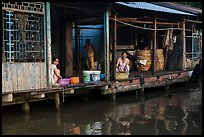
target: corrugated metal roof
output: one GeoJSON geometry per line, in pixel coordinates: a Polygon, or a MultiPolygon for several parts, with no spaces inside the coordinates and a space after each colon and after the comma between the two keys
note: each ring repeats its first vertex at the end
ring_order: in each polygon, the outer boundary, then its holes
{"type": "Polygon", "coordinates": [[[164,12],[176,14],[188,15],[195,16],[197,15],[193,14],[177,10],[172,9],[165,7],[164,7],[150,3],[144,2],[114,2],[121,5],[129,6],[127,7],[142,9],[155,11],[164,12]]]}
{"type": "Polygon", "coordinates": [[[188,6],[187,5],[183,5],[170,2],[150,2],[153,4],[169,8],[182,11],[185,12],[195,14],[202,14],[202,9],[197,8],[188,6]]]}

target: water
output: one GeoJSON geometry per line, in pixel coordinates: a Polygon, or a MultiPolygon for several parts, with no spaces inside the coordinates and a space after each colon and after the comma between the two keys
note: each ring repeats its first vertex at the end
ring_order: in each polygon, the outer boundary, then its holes
{"type": "Polygon", "coordinates": [[[193,88],[186,90],[182,87],[173,88],[171,87],[169,91],[165,91],[162,87],[155,89],[149,89],[145,90],[145,97],[136,97],[134,92],[130,92],[117,94],[116,101],[111,101],[108,96],[102,96],[95,94],[91,94],[88,101],[84,101],[80,96],[70,97],[66,98],[59,113],[55,109],[54,100],[31,103],[30,106],[31,110],[29,114],[24,114],[21,108],[21,105],[3,107],[2,114],[2,134],[5,135],[74,135],[78,134],[83,135],[202,135],[202,94],[200,88],[193,88]]]}

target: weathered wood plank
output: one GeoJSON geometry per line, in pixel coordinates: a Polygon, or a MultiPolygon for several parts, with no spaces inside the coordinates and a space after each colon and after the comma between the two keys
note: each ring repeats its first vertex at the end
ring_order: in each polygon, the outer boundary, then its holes
{"type": "Polygon", "coordinates": [[[24,72],[24,67],[23,63],[17,63],[16,66],[16,70],[17,76],[18,86],[17,90],[26,90],[25,86],[24,85],[24,79],[26,79],[24,72]]]}
{"type": "Polygon", "coordinates": [[[4,74],[5,69],[4,71],[5,67],[4,64],[6,63],[2,63],[2,92],[5,92],[5,87],[4,82],[5,84],[4,80],[5,82],[5,72],[4,74]]]}
{"type": "Polygon", "coordinates": [[[34,69],[33,75],[35,76],[34,82],[35,80],[34,88],[36,89],[40,89],[41,87],[41,83],[40,85],[41,81],[41,78],[40,77],[41,73],[40,68],[40,64],[38,63],[33,63],[34,69]]]}
{"type": "Polygon", "coordinates": [[[46,65],[43,61],[43,63],[16,63],[10,64],[12,63],[6,63],[2,64],[2,92],[10,92],[24,90],[35,89],[46,88],[47,86],[47,80],[46,65]]]}
{"type": "Polygon", "coordinates": [[[30,81],[29,86],[30,84],[30,89],[34,89],[35,87],[35,82],[36,78],[35,73],[35,64],[34,63],[30,63],[30,81]]]}
{"type": "Polygon", "coordinates": [[[47,76],[46,63],[45,62],[40,64],[41,68],[41,76],[40,74],[41,78],[41,87],[43,88],[47,88],[47,76]]]}
{"type": "Polygon", "coordinates": [[[18,81],[17,72],[16,74],[17,69],[18,69],[16,64],[12,64],[12,68],[11,72],[12,70],[12,75],[13,87],[13,91],[16,91],[18,88],[18,81]]]}
{"type": "Polygon", "coordinates": [[[9,73],[8,64],[6,62],[5,65],[4,72],[3,72],[5,76],[5,82],[4,80],[5,86],[5,92],[8,92],[9,90],[8,86],[9,88],[8,84],[9,78],[9,73]]]}
{"type": "Polygon", "coordinates": [[[16,78],[15,73],[14,69],[15,70],[14,64],[11,64],[10,69],[11,77],[10,78],[12,86],[12,91],[14,91],[15,87],[14,78],[16,78]]]}
{"type": "Polygon", "coordinates": [[[48,87],[47,82],[47,74],[46,63],[42,64],[42,87],[44,88],[48,87]]]}
{"type": "Polygon", "coordinates": [[[42,75],[42,63],[37,63],[39,67],[39,88],[43,88],[42,83],[43,82],[42,77],[43,73],[42,75]]]}
{"type": "Polygon", "coordinates": [[[26,90],[31,89],[30,86],[31,88],[30,79],[30,63],[24,63],[24,72],[23,73],[25,74],[25,78],[23,82],[24,86],[25,86],[26,90]]]}
{"type": "Polygon", "coordinates": [[[5,84],[5,92],[13,91],[12,74],[11,76],[11,64],[9,63],[5,63],[5,67],[4,71],[5,75],[5,82],[4,80],[5,84]]]}

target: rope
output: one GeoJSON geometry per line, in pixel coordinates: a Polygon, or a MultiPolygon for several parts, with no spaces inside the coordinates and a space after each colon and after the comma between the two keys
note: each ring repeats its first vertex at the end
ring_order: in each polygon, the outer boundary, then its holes
{"type": "MultiPolygon", "coordinates": [[[[136,28],[148,30],[154,31],[155,29],[147,28],[142,27],[133,25],[128,23],[126,23],[122,21],[115,19],[110,18],[110,19],[118,22],[122,24],[136,28]]],[[[165,28],[161,29],[156,29],[157,30],[170,30],[168,29],[177,30],[184,30],[181,28],[165,28]]],[[[189,29],[184,29],[187,31],[192,31],[189,29]]]]}

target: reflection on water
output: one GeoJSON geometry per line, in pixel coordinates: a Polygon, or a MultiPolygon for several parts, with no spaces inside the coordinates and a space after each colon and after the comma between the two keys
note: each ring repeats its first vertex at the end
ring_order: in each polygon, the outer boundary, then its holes
{"type": "Polygon", "coordinates": [[[125,94],[122,96],[117,96],[116,101],[111,101],[107,99],[103,99],[95,101],[90,101],[86,102],[80,101],[66,102],[64,103],[60,112],[56,112],[54,108],[54,104],[35,105],[31,107],[31,114],[24,114],[20,108],[13,111],[10,107],[8,110],[3,110],[2,123],[2,134],[29,134],[36,135],[43,134],[54,135],[58,134],[65,135],[158,135],[175,135],[202,134],[202,94],[200,89],[194,89],[190,91],[179,91],[175,89],[171,89],[171,95],[163,93],[162,95],[156,95],[157,91],[147,93],[144,98],[141,97],[137,98],[131,94],[125,94]]]}

